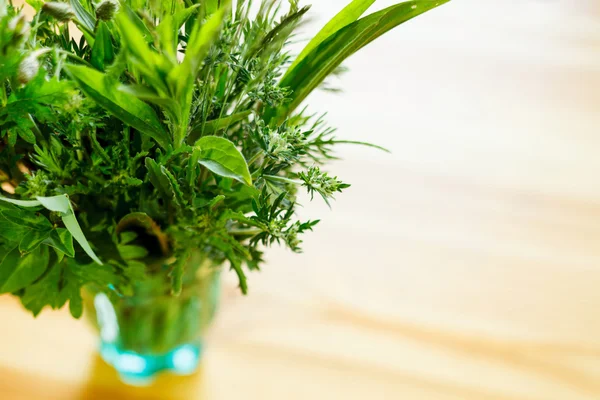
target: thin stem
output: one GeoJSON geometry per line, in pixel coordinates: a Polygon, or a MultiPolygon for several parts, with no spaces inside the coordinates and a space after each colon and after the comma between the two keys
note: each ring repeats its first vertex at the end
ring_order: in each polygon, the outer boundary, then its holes
{"type": "Polygon", "coordinates": [[[62,54],[66,55],[66,56],[83,64],[91,68],[94,68],[90,63],[78,56],[74,54],[61,49],[57,50],[62,54]]]}
{"type": "Polygon", "coordinates": [[[364,146],[378,149],[388,153],[392,153],[391,152],[390,150],[380,146],[371,143],[358,141],[342,140],[331,140],[330,143],[333,144],[351,144],[360,145],[364,146]]]}
{"type": "Polygon", "coordinates": [[[276,181],[298,185],[302,185],[303,183],[302,181],[274,175],[263,175],[264,178],[276,181]]]}

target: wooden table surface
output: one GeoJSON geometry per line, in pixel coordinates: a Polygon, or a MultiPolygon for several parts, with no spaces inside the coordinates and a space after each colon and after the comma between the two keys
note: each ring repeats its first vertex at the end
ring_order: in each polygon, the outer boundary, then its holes
{"type": "MultiPolygon", "coordinates": [[[[351,72],[342,79],[346,95],[317,94],[311,101],[313,110],[330,110],[329,119],[343,138],[375,141],[392,149],[392,156],[354,147],[340,150],[345,160],[329,168],[354,185],[333,205],[333,212],[318,202],[304,206],[303,215],[324,219],[316,231],[306,237],[302,256],[273,248],[264,271],[250,275],[250,295],[244,298],[236,292],[233,276],[225,280],[220,313],[209,335],[201,371],[189,378],[164,376],[150,389],[131,389],[119,383],[115,373],[95,355],[95,337],[84,321],[73,321],[66,312],[46,312],[35,321],[13,300],[4,296],[0,302],[0,400],[151,399],[266,399],[524,399],[531,400],[600,399],[600,7],[595,0],[459,0],[410,23],[348,62],[351,72]]],[[[321,22],[345,1],[316,2],[312,15],[321,22]]]]}

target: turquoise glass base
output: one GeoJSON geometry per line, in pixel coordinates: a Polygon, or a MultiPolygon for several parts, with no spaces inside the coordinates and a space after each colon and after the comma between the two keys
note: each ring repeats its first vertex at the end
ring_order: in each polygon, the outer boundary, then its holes
{"type": "Polygon", "coordinates": [[[134,352],[121,349],[116,344],[106,343],[101,343],[100,350],[101,357],[109,364],[115,368],[123,382],[130,385],[141,386],[146,386],[152,383],[160,372],[169,372],[180,375],[190,375],[197,369],[202,353],[202,344],[188,344],[180,346],[164,354],[141,354],[134,352]]]}

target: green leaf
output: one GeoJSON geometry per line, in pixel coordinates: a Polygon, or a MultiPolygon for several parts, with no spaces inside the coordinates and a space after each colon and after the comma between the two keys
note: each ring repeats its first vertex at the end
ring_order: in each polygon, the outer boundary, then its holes
{"type": "Polygon", "coordinates": [[[118,90],[117,83],[112,81],[104,74],[84,66],[68,65],[66,69],[82,90],[99,105],[128,125],[154,139],[160,146],[164,148],[168,147],[170,140],[169,135],[161,123],[158,117],[152,108],[142,101],[131,95],[118,90]]]}
{"type": "Polygon", "coordinates": [[[178,256],[169,273],[169,275],[171,282],[171,294],[178,297],[181,293],[183,284],[183,276],[185,271],[185,267],[190,257],[191,253],[189,249],[188,249],[178,256]]]}
{"type": "Polygon", "coordinates": [[[59,307],[58,300],[60,290],[59,285],[60,285],[62,268],[58,263],[50,266],[47,273],[40,280],[25,288],[25,292],[23,296],[21,296],[21,302],[26,309],[32,312],[34,316],[38,315],[44,307],[49,306],[53,308],[59,307]]]}
{"type": "Polygon", "coordinates": [[[152,89],[141,85],[120,85],[117,89],[127,94],[132,95],[146,102],[158,105],[164,109],[174,121],[179,121],[181,110],[179,104],[171,98],[161,96],[152,89]]]}
{"type": "Polygon", "coordinates": [[[47,239],[52,231],[48,230],[44,231],[30,230],[22,239],[19,245],[19,250],[22,252],[29,252],[34,250],[42,243],[47,239]]]}
{"type": "Polygon", "coordinates": [[[101,21],[98,25],[96,35],[95,42],[92,49],[90,63],[100,71],[104,71],[106,66],[110,65],[114,59],[114,51],[110,32],[105,22],[101,21]]]}
{"type": "Polygon", "coordinates": [[[146,42],[149,44],[153,43],[153,38],[152,34],[144,22],[132,8],[125,2],[120,2],[120,6],[130,20],[135,24],[137,28],[142,34],[146,42]]]}
{"type": "Polygon", "coordinates": [[[344,8],[321,29],[305,47],[288,69],[286,75],[292,71],[309,53],[330,36],[351,23],[357,20],[376,0],[354,0],[344,8]]]}
{"type": "Polygon", "coordinates": [[[2,201],[10,203],[18,206],[25,207],[37,207],[42,206],[40,202],[36,200],[28,200],[30,201],[25,200],[21,200],[13,199],[2,196],[0,196],[0,201],[2,201]]]}
{"type": "Polygon", "coordinates": [[[204,166],[217,175],[234,179],[249,186],[252,186],[252,179],[246,161],[241,153],[232,142],[224,138],[213,136],[205,136],[198,140],[195,145],[194,156],[200,164],[204,166]]]}
{"type": "Polygon", "coordinates": [[[421,14],[449,1],[450,0],[412,0],[395,5],[362,18],[344,27],[328,37],[307,54],[280,82],[280,86],[288,88],[291,92],[290,101],[286,103],[277,110],[270,109],[266,111],[266,119],[268,120],[277,115],[276,124],[281,122],[302,103],[307,96],[317,87],[347,58],[380,36],[397,26],[421,14]]]}
{"type": "Polygon", "coordinates": [[[132,231],[127,231],[120,234],[120,244],[124,245],[131,242],[137,238],[138,236],[138,234],[132,231]]]}
{"type": "Polygon", "coordinates": [[[205,9],[205,11],[206,15],[210,15],[217,11],[219,7],[220,0],[206,0],[203,2],[205,9]]]}
{"type": "Polygon", "coordinates": [[[139,246],[131,245],[119,245],[118,248],[120,254],[123,259],[126,260],[138,259],[146,257],[149,254],[147,249],[143,247],[139,246]]]}
{"type": "Polygon", "coordinates": [[[172,190],[171,184],[167,176],[163,172],[158,164],[152,159],[148,157],[145,160],[145,165],[148,171],[148,175],[150,180],[152,184],[158,191],[161,196],[166,200],[174,200],[175,194],[172,190]]]}
{"type": "Polygon", "coordinates": [[[242,265],[238,258],[233,256],[229,258],[231,269],[233,269],[238,277],[239,282],[239,286],[243,294],[245,295],[248,293],[247,278],[242,268],[242,265]]]}
{"type": "Polygon", "coordinates": [[[173,194],[173,198],[174,198],[176,203],[180,206],[184,206],[186,203],[183,197],[183,194],[177,180],[169,170],[162,165],[160,168],[162,174],[167,177],[169,182],[170,190],[173,194]]]}
{"type": "Polygon", "coordinates": [[[122,47],[127,49],[129,61],[134,64],[136,69],[143,74],[144,78],[151,83],[153,87],[165,95],[169,92],[164,77],[176,66],[176,59],[164,56],[151,49],[145,37],[147,30],[143,30],[130,18],[126,12],[122,12],[117,15],[116,21],[118,25],[121,36],[122,47]]]}
{"type": "Polygon", "coordinates": [[[29,143],[34,144],[36,143],[36,139],[34,134],[33,133],[30,129],[18,129],[17,132],[19,137],[20,137],[24,140],[29,143]]]}
{"type": "Polygon", "coordinates": [[[178,67],[173,69],[169,74],[169,81],[173,82],[177,82],[177,94],[184,95],[190,91],[197,74],[209,49],[220,30],[223,21],[230,4],[230,0],[223,0],[220,8],[209,17],[203,25],[201,19],[196,20],[188,41],[184,60],[178,67]]]}
{"type": "Polygon", "coordinates": [[[38,201],[45,206],[49,210],[61,213],[62,220],[65,226],[71,234],[73,238],[77,241],[89,257],[93,259],[98,264],[102,265],[102,263],[93,250],[84,235],[75,216],[74,211],[67,195],[57,195],[59,196],[47,197],[37,197],[38,201]]]}
{"type": "Polygon", "coordinates": [[[75,14],[76,18],[79,23],[84,29],[88,31],[88,33],[93,35],[96,23],[96,17],[86,10],[79,0],[70,0],[70,4],[75,14]]]}
{"type": "Polygon", "coordinates": [[[73,239],[71,233],[66,229],[62,228],[58,228],[51,231],[49,236],[44,242],[44,244],[51,246],[60,251],[69,257],[73,258],[75,255],[73,244],[73,239]]]}
{"type": "Polygon", "coordinates": [[[48,231],[52,229],[52,225],[44,215],[39,215],[34,212],[27,211],[23,210],[5,210],[1,212],[1,213],[4,218],[11,222],[20,226],[28,228],[32,230],[43,231],[48,231]]]}
{"type": "Polygon", "coordinates": [[[223,195],[218,195],[210,201],[208,205],[211,210],[212,210],[220,203],[225,199],[225,196],[223,195]]]}
{"type": "Polygon", "coordinates": [[[129,232],[127,230],[133,227],[146,229],[145,230],[148,234],[156,237],[161,248],[162,253],[166,255],[169,251],[168,237],[163,233],[159,226],[151,217],[144,213],[140,212],[134,212],[123,217],[118,223],[115,231],[117,235],[119,234],[124,235],[129,232]]]}
{"type": "MultiPolygon", "coordinates": [[[[102,263],[91,248],[80,227],[75,216],[72,206],[67,195],[60,195],[49,197],[39,197],[34,201],[26,201],[11,199],[0,197],[0,200],[4,201],[24,207],[34,207],[43,206],[49,210],[60,213],[65,226],[87,254],[98,264],[102,263]]],[[[49,230],[52,226],[48,220],[42,216],[37,216],[34,214],[26,215],[24,211],[18,210],[5,210],[0,213],[9,221],[38,230],[49,230]]],[[[57,248],[67,254],[72,253],[69,251],[64,251],[58,247],[57,248]]]]}
{"type": "Polygon", "coordinates": [[[43,207],[44,206],[47,210],[58,212],[63,214],[68,213],[71,211],[70,202],[66,195],[56,195],[58,196],[46,197],[37,197],[37,199],[43,207]]]}
{"type": "Polygon", "coordinates": [[[79,244],[90,258],[102,266],[102,261],[98,258],[85,237],[73,212],[71,208],[71,212],[62,216],[62,220],[65,226],[69,231],[73,237],[79,244]]]}
{"type": "Polygon", "coordinates": [[[0,265],[0,294],[5,293],[10,293],[24,288],[41,276],[48,266],[49,256],[48,248],[45,246],[40,246],[34,251],[22,257],[18,248],[16,247],[8,253],[0,265]]]}
{"type": "Polygon", "coordinates": [[[76,291],[72,291],[69,296],[69,310],[71,314],[74,318],[78,319],[82,316],[83,312],[83,300],[81,296],[81,290],[79,287],[76,291]]]}
{"type": "Polygon", "coordinates": [[[201,135],[210,135],[220,131],[226,129],[236,123],[245,119],[252,114],[252,110],[248,110],[227,116],[219,119],[208,121],[205,123],[196,125],[192,128],[188,137],[188,143],[193,143],[198,140],[201,135]]]}
{"type": "Polygon", "coordinates": [[[1,237],[11,242],[19,242],[28,232],[30,230],[18,224],[15,224],[0,215],[0,236],[1,237]]]}

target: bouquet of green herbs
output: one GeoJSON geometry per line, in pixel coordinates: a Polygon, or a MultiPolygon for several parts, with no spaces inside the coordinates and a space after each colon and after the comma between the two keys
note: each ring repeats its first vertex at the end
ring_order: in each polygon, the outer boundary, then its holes
{"type": "Polygon", "coordinates": [[[303,189],[327,202],[349,185],[321,170],[322,164],[333,158],[334,145],[349,142],[337,139],[321,117],[300,107],[308,95],[338,70],[346,58],[394,27],[448,0],[412,0],[363,16],[375,0],[354,0],[336,16],[295,56],[287,48],[308,10],[295,0],[237,0],[68,0],[64,2],[26,0],[36,13],[29,21],[13,3],[0,2],[0,257],[0,293],[13,293],[35,316],[45,307],[59,308],[68,303],[74,318],[82,314],[81,288],[90,285],[110,296],[130,296],[145,287],[167,296],[177,296],[197,272],[187,261],[198,252],[213,265],[226,265],[236,272],[242,292],[247,292],[246,272],[260,268],[264,247],[277,242],[299,252],[303,233],[313,229],[318,221],[299,221],[295,216],[296,193],[303,189]]]}

